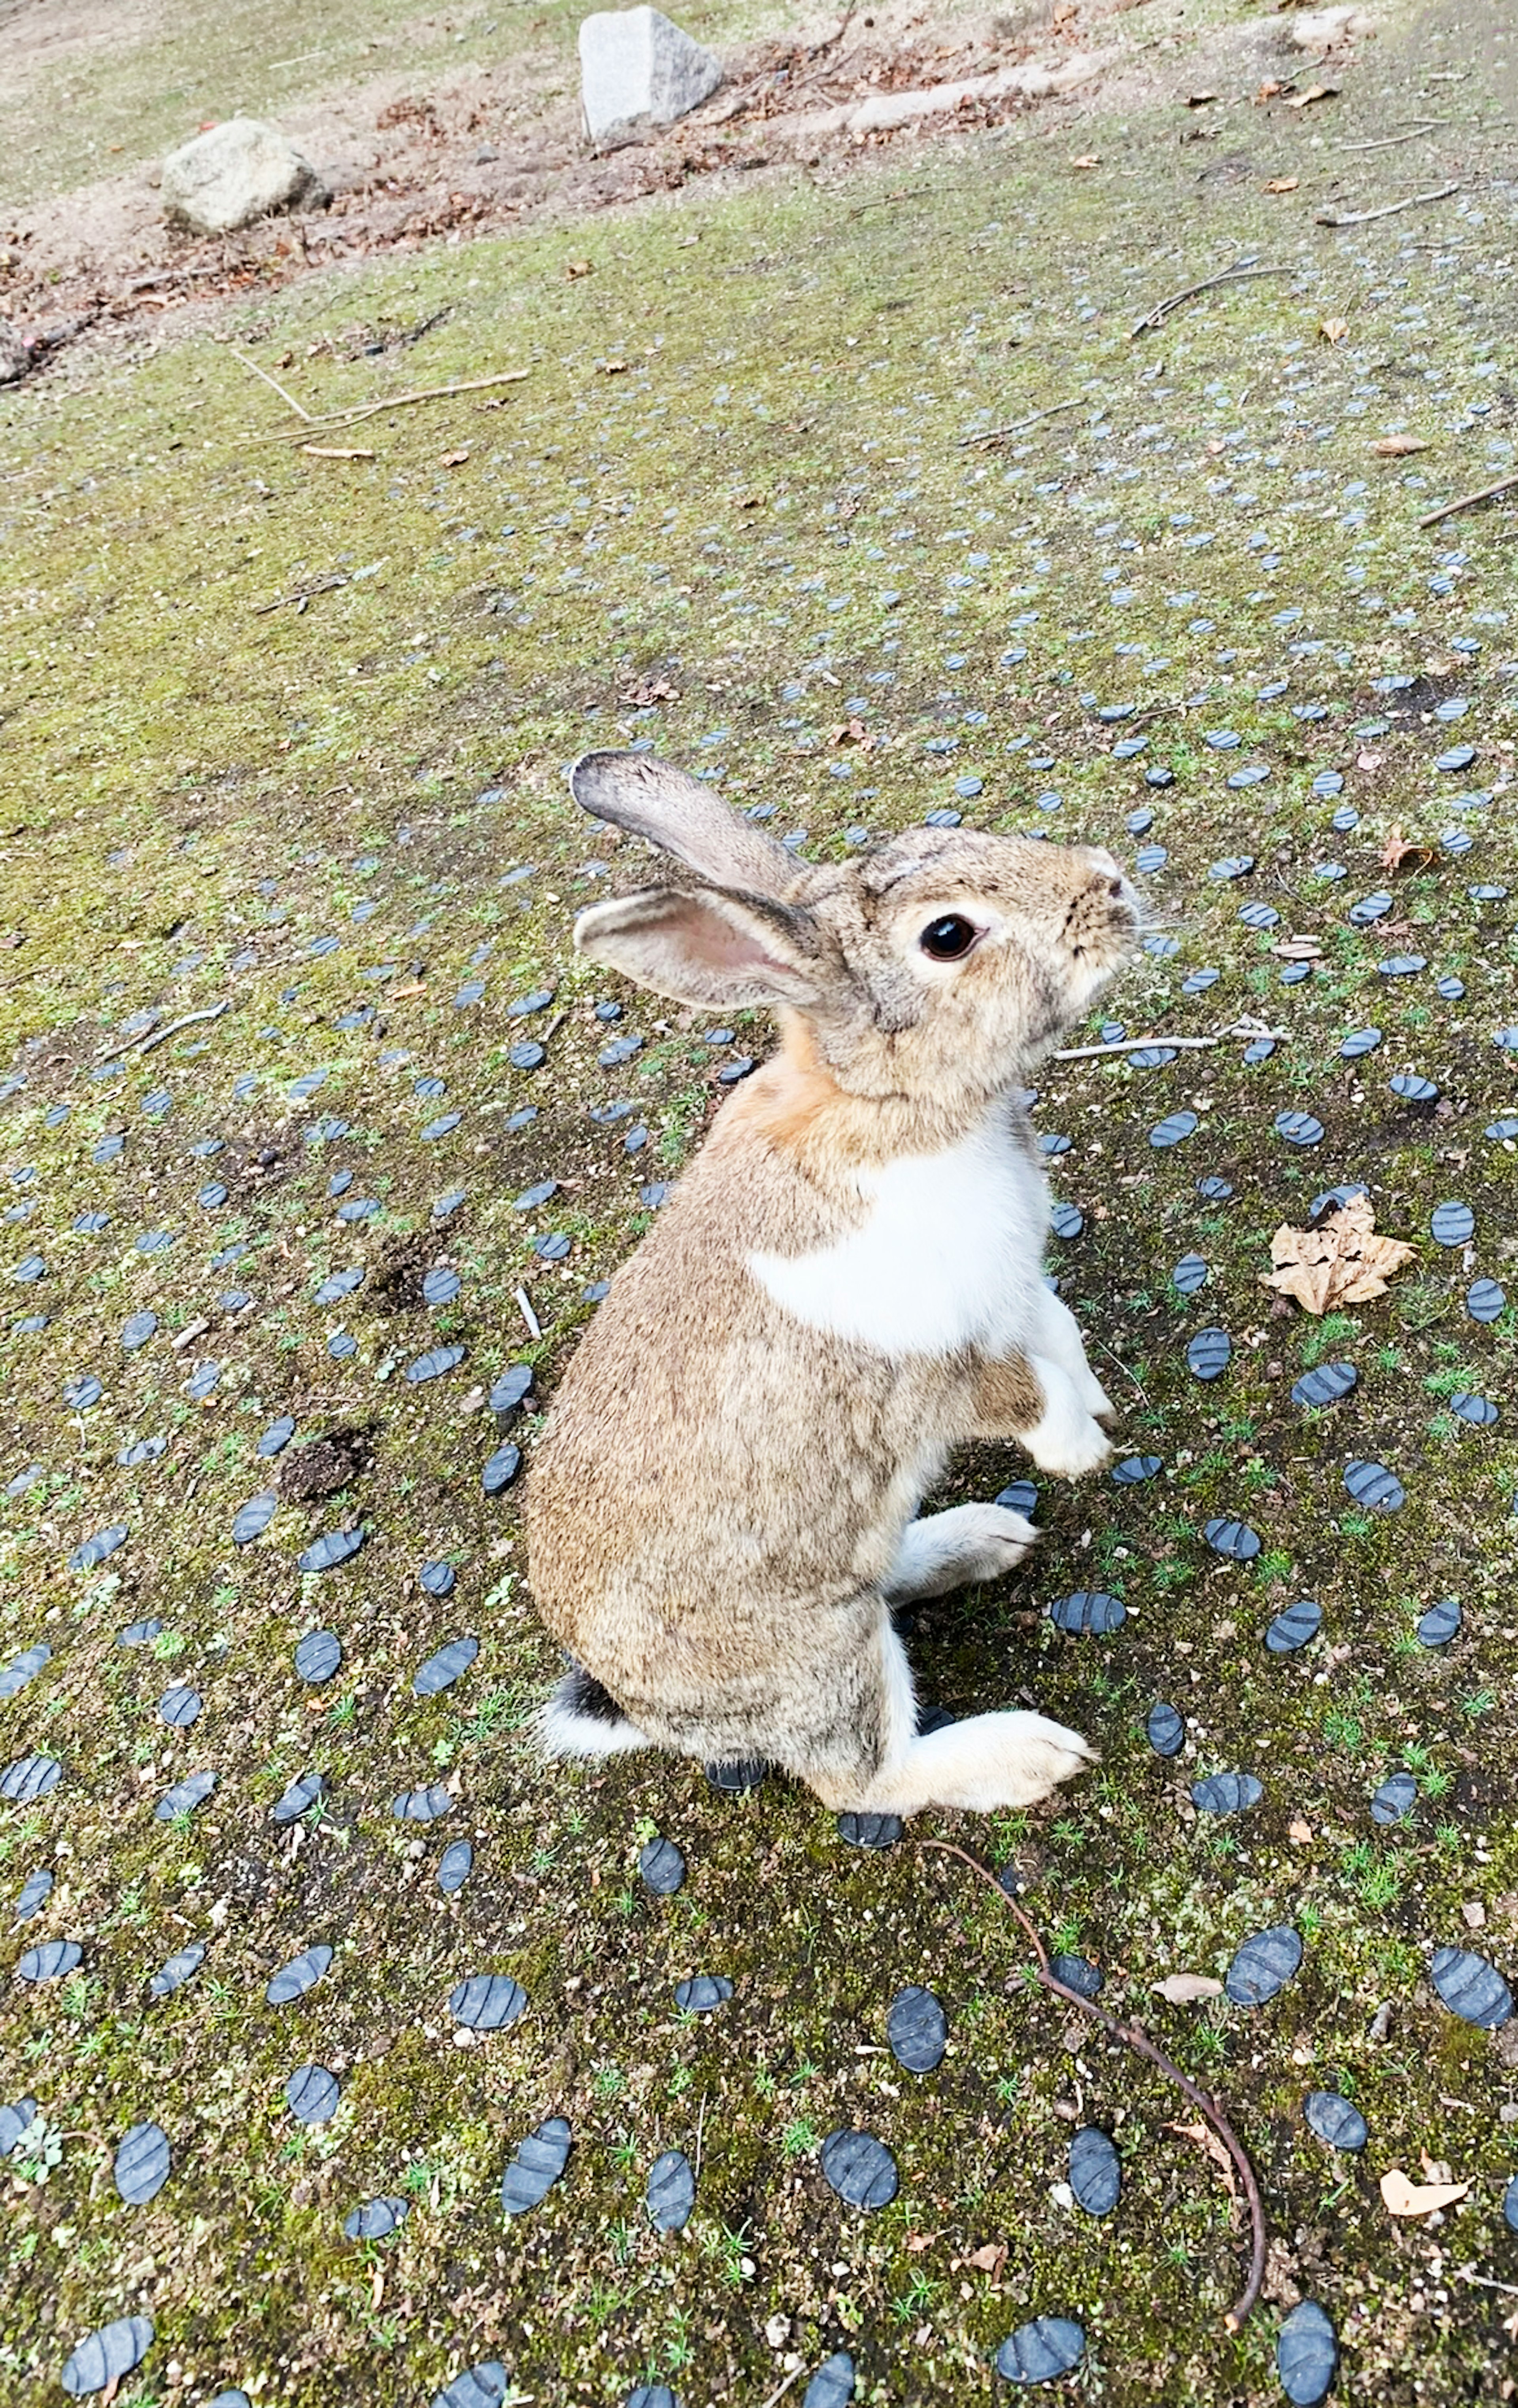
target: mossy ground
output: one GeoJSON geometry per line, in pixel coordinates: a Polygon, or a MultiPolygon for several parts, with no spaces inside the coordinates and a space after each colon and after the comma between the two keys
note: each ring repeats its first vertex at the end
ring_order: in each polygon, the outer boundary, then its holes
{"type": "MultiPolygon", "coordinates": [[[[793,2364],[847,2345],[868,2402],[985,2397],[995,2344],[1038,2313],[1078,2315],[1090,2335],[1078,2396],[1196,2404],[1276,2397],[1270,2353],[1281,2302],[1309,2291],[1328,2306],[1350,2397],[1444,2405],[1509,2396],[1518,2061],[1426,1984],[1432,1943],[1517,1958],[1514,1317],[1478,1326],[1463,1292],[1513,1272],[1512,1146],[1482,1136],[1517,1084],[1511,509],[1415,526],[1511,463],[1513,187],[1468,130],[1368,157],[1362,206],[1461,176],[1439,209],[1334,234],[1313,223],[1330,176],[1313,113],[1256,117],[1215,171],[1167,121],[1019,136],[891,159],[836,194],[759,189],[310,281],[218,333],[60,372],[5,402],[4,1154],[18,1289],[5,1346],[6,1476],[36,1459],[47,1478],[6,1505],[0,1657],[47,1638],[52,1661],[3,1710],[1,1755],[47,1750],[65,1778],[40,1804],[3,1810],[7,1895],[37,1864],[57,1875],[13,1952],[53,1935],[84,1943],[63,1985],[12,1988],[0,2098],[37,2098],[53,2146],[7,2165],[0,2401],[57,2397],[68,2350],[111,2316],[150,2313],[158,2341],[118,2408],[206,2400],[408,2402],[499,2355],[540,2401],[620,2401],[640,2372],[671,2381],[686,2407],[765,2401],[793,2364]],[[932,1607],[912,1638],[930,1695],[963,1710],[1024,1687],[1104,1753],[1055,1811],[956,1835],[1017,1855],[1031,1911],[1225,2101],[1259,2168],[1275,2246],[1271,2306],[1224,2338],[1240,2235],[1190,2119],[1023,1981],[1010,1923],[912,1841],[859,1855],[807,1799],[770,1783],[742,1799],[708,1791],[698,1770],[632,1758],[593,1778],[534,1764],[523,1719],[554,1666],[523,1585],[512,1495],[480,1494],[498,1438],[478,1392],[511,1359],[540,1365],[542,1395],[740,1049],[625,996],[618,1031],[567,948],[609,844],[575,821],[563,766],[585,745],[651,734],[817,855],[958,807],[1131,852],[1142,803],[1169,860],[1147,884],[1181,940],[1111,999],[1128,1027],[1202,1032],[1245,1010],[1289,1032],[1267,1064],[1232,1043],[1145,1073],[1120,1060],[1050,1065],[1038,1120],[1084,1233],[1058,1254],[1152,1484],[1045,1492],[1034,1578],[932,1607]],[[1361,1178],[1420,1251],[1404,1281],[1332,1328],[1271,1312],[1268,1232],[1324,1186],[1361,1178]],[[524,366],[528,380],[339,436],[373,462],[308,458],[231,348],[279,370],[313,411],[414,381],[411,362],[333,359],[317,339],[354,321],[451,309],[428,380],[524,366]],[[362,1426],[372,1468],[322,1505],[280,1507],[265,1538],[234,1548],[236,1507],[266,1484],[259,1430],[287,1411],[304,1430],[362,1426]],[[1167,2010],[1150,1985],[1175,1969],[1219,1973],[1246,1932],[1294,1922],[1303,1971],[1268,2007],[1167,2010]],[[1095,2226],[1057,2199],[1072,2112],[1111,2125],[1127,2166],[1120,2209],[1095,2226]],[[896,2203],[875,2217],[845,2211],[823,2183],[819,2139],[866,2124],[902,2169],[896,2203]],[[546,2114],[568,2115],[570,2168],[534,2215],[508,2225],[495,2186],[518,2138],[546,2114]],[[938,1992],[953,2030],[941,2072],[921,2084],[883,2051],[898,1987],[938,1992]],[[465,1972],[513,1972],[532,2011],[508,2034],[459,2046],[446,2013],[465,1972]],[[1439,2226],[1395,2227],[1377,2177],[1446,2159],[1472,2190],[1439,2226]],[[170,2131],[175,2172],[149,2207],[116,2199],[109,2157],[122,2129],[152,2115],[170,2131]],[[455,1301],[384,1311],[375,1273],[410,1239],[461,1275],[455,1301]],[[1192,304],[1157,336],[1127,330],[1153,301],[1246,254],[1295,271],[1192,304]],[[698,2205],[681,2238],[641,2208],[661,2149],[699,2155],[698,2205]],[[1336,2159],[1304,2130],[1302,2096],[1351,2093],[1370,2125],[1363,2159],[1336,2159]],[[1131,1618],[1108,1641],[1068,1641],[1040,1617],[1050,1598],[1110,1585],[1131,1618]],[[153,1011],[232,1003],[98,1079],[100,1058],[153,1011]],[[334,2124],[297,2130],[281,2086],[300,2061],[345,2084],[334,2124]],[[370,1541],[352,1565],[303,1582],[294,1555],[348,1512],[370,1541]],[[1189,1784],[1221,1765],[1267,1784],[1253,1813],[1194,1815],[1189,1784]],[[1325,1630],[1303,1656],[1268,1657],[1262,1636],[1291,1598],[1314,1597],[1325,1630]],[[1340,1484],[1372,1455],[1404,1480],[1395,1517],[1359,1516],[1340,1484]],[[268,1974],[315,1941],[334,1970],[295,2005],[267,2008],[268,1974]],[[1305,1363],[1353,1359],[1345,1404],[1303,1414],[1288,1390],[1305,1363]],[[1389,832],[1434,848],[1358,932],[1389,832]],[[458,1800],[435,1840],[388,1811],[397,1791],[446,1782],[458,1800]],[[417,1699],[416,1667],[463,1630],[481,1641],[470,1673],[417,1699]],[[414,2203],[397,2238],[353,2246],[343,2216],[398,2190],[414,2203]],[[308,1832],[268,1808],[298,1773],[322,1770],[329,1799],[308,1832]],[[325,1689],[304,1688],[291,1650],[330,1626],[346,1659],[325,1689]],[[678,1840],[687,1887],[643,1895],[638,1841],[678,1840]],[[679,2016],[673,1985],[697,1970],[737,1985],[710,2022],[679,2016]],[[1466,1629],[1446,1655],[1411,1636],[1413,1610],[1453,1595],[1466,1629]],[[1185,1756],[1161,1763],[1141,1728],[1170,1696],[1190,1718],[1185,1756]],[[1204,1543],[1214,1513],[1250,1521],[1265,1549],[1231,1567],[1204,1543]],[[201,1972],[153,2004],[146,1980],[171,1950],[203,1938],[201,1972]],[[202,1763],[214,1797],[168,1826],[151,1801],[202,1763]],[[472,1881],[445,1902],[432,1879],[440,1842],[467,1832],[472,1881]],[[1472,1206],[1470,1263],[1428,1237],[1446,1197],[1472,1206]],[[1368,1800],[1403,1763],[1421,1797],[1383,1831],[1368,1800]],[[960,448],[977,428],[1081,402],[994,450],[960,448]],[[1228,1371],[1199,1385],[1187,1339],[1222,1324],[1228,1371]],[[1310,1154],[1274,1135],[1277,1112],[1310,1109],[1327,1133],[1310,1154]],[[330,1270],[365,1263],[363,1287],[329,1313],[310,1302],[330,1270]],[[69,1551],[116,1520],[132,1535],[93,1574],[69,1551]],[[1417,1118],[1385,1090],[1414,1067],[1443,1091],[1417,1118]],[[1269,951],[1288,930],[1324,955],[1303,986],[1269,951]],[[192,1730],[154,1710],[170,1680],[206,1699],[192,1730]],[[1495,1430],[1450,1415],[1452,1388],[1497,1399],[1495,1430]],[[412,1385],[404,1366],[436,1342],[469,1358],[412,1385]],[[1166,1113],[1202,1125],[1172,1154],[1147,1144],[1166,1113]],[[1210,1284],[1188,1301],[1168,1278],[1196,1250],[1210,1284]],[[1349,1028],[1384,1032],[1360,1066],[1338,1056],[1349,1028]],[[565,1190],[538,1215],[512,1200],[537,1178],[565,1190]],[[166,1451],[138,1471],[117,1452],[161,1431],[166,1451]],[[115,1633],[147,1614],[165,1633],[139,1654],[115,1633]],[[101,1405],[74,1412],[69,1375],[94,1371],[101,1405]],[[524,1283],[545,1335],[528,1343],[512,1292],[524,1283]],[[184,1393],[196,1361],[222,1365],[204,1403],[184,1393]],[[1414,459],[1371,446],[1402,430],[1432,447],[1414,459]],[[1389,981],[1389,953],[1426,956],[1422,978],[1389,981]],[[1243,899],[1275,904],[1277,930],[1252,934],[1243,899]],[[1253,855],[1253,876],[1210,881],[1211,864],[1253,855]],[[551,1010],[513,1019],[520,996],[556,990],[551,1010]]],[[[1436,11],[1391,35],[1340,105],[1339,140],[1371,140],[1497,51],[1436,11]]],[[[989,1494],[1024,1467],[985,1451],[953,1494],[989,1494]]]]}

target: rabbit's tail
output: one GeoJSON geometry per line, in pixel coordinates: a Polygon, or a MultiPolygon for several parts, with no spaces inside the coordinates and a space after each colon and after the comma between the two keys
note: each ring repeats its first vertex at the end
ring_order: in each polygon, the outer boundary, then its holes
{"type": "Polygon", "coordinates": [[[602,1684],[577,1664],[562,1679],[537,1716],[537,1737],[541,1753],[550,1757],[600,1757],[644,1747],[652,1743],[636,1728],[602,1684]]]}

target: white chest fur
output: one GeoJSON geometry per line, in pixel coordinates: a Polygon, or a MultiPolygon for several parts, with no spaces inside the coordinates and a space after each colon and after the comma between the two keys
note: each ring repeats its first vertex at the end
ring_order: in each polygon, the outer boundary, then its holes
{"type": "Polygon", "coordinates": [[[830,1246],[795,1258],[756,1252],[748,1259],[749,1269],[779,1304],[811,1326],[889,1354],[939,1354],[972,1345],[997,1356],[1018,1349],[1036,1326],[1043,1291],[1041,1259],[1049,1206],[1042,1178],[998,1115],[960,1143],[934,1154],[904,1157],[880,1171],[861,1174],[860,1190],[869,1208],[864,1224],[830,1246]]]}

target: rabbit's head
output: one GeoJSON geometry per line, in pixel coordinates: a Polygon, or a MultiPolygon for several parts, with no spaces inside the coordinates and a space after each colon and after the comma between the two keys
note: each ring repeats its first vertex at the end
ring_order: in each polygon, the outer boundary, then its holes
{"type": "Polygon", "coordinates": [[[1139,904],[1113,857],[1100,850],[958,829],[914,828],[841,864],[802,864],[696,781],[648,755],[605,752],[585,755],[571,771],[571,791],[586,812],[650,841],[692,874],[675,884],[649,887],[586,910],[575,924],[577,949],[658,993],[721,1010],[757,1004],[798,1012],[838,1085],[858,1095],[968,1099],[1002,1092],[1081,1016],[1135,947],[1140,923],[1139,904]]]}

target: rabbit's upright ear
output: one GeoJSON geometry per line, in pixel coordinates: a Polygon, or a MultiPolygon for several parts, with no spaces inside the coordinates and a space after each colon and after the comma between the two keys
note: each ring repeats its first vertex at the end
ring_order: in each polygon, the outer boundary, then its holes
{"type": "Polygon", "coordinates": [[[725,806],[707,785],[650,755],[606,752],[584,754],[570,772],[571,793],[583,810],[649,841],[714,884],[764,896],[784,896],[796,882],[797,864],[752,824],[725,806]]]}
{"type": "Polygon", "coordinates": [[[693,892],[663,888],[643,890],[587,910],[574,924],[575,949],[646,987],[680,1001],[729,1008],[784,1005],[805,1010],[833,994],[848,976],[833,947],[808,912],[755,896],[739,896],[708,889],[693,892]]]}

